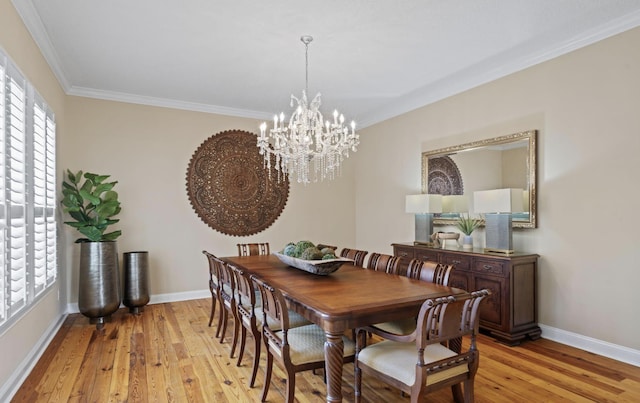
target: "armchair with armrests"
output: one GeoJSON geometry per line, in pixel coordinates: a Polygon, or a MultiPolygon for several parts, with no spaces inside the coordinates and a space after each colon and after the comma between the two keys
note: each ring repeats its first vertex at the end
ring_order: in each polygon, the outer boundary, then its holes
{"type": "Polygon", "coordinates": [[[354,372],[355,376],[355,402],[361,402],[361,386],[363,375],[373,376],[409,394],[412,402],[424,401],[426,394],[437,389],[451,386],[455,396],[461,382],[463,385],[465,402],[474,402],[474,379],[478,368],[479,354],[476,343],[479,326],[479,305],[490,292],[486,289],[456,297],[452,296],[426,300],[420,310],[415,331],[408,335],[400,335],[390,334],[375,328],[358,329],[354,372]],[[385,340],[366,346],[366,331],[372,331],[385,340]],[[471,338],[468,350],[462,351],[460,339],[467,335],[471,338]]]}

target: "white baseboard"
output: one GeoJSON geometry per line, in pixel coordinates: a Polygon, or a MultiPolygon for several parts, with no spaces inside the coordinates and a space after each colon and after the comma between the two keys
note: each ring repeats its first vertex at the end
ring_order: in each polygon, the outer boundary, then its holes
{"type": "MultiPolygon", "coordinates": [[[[211,298],[211,293],[208,288],[205,290],[201,290],[178,293],[163,294],[155,295],[150,296],[150,300],[149,304],[156,304],[161,303],[183,301],[195,299],[207,298],[211,298]]],[[[79,313],[78,303],[72,303],[67,305],[67,313],[79,313]]]]}
{"type": "Polygon", "coordinates": [[[539,323],[542,333],[541,337],[574,347],[596,354],[600,355],[633,365],[640,367],[640,350],[636,350],[589,337],[544,325],[539,323]]]}

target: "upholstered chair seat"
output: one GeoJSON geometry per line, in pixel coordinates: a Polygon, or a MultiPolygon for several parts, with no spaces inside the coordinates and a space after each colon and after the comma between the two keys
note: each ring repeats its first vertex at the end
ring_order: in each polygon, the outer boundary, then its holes
{"type": "MultiPolygon", "coordinates": [[[[292,365],[300,365],[319,361],[322,362],[325,360],[324,349],[324,343],[326,339],[324,331],[317,325],[312,324],[306,326],[298,327],[289,329],[287,334],[290,352],[289,352],[292,365]]],[[[355,342],[347,338],[343,338],[344,344],[344,354],[348,356],[355,354],[355,342]]],[[[281,331],[275,333],[281,335],[281,331]]]]}
{"type": "MultiPolygon", "coordinates": [[[[385,340],[374,344],[362,350],[358,356],[358,360],[360,364],[364,364],[373,369],[382,373],[386,374],[404,384],[411,385],[415,384],[416,371],[415,367],[416,363],[416,346],[415,342],[407,342],[403,343],[385,340]]],[[[424,356],[425,364],[429,364],[437,361],[456,356],[457,354],[448,348],[440,344],[434,344],[426,347],[424,351],[424,356]]],[[[468,366],[460,365],[437,373],[426,378],[426,384],[427,386],[452,377],[468,372],[468,366]]]]}

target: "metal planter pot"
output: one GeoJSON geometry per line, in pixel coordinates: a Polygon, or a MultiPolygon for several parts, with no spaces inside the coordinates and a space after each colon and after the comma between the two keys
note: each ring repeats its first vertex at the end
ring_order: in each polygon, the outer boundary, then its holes
{"type": "Polygon", "coordinates": [[[118,255],[117,244],[114,240],[106,242],[81,242],[79,281],[79,298],[78,303],[80,312],[90,318],[90,323],[96,324],[99,329],[110,319],[111,314],[118,310],[120,304],[118,255]]]}
{"type": "Polygon", "coordinates": [[[137,251],[135,252],[127,252],[123,254],[124,278],[124,293],[123,304],[129,308],[130,313],[137,314],[141,313],[150,299],[148,287],[148,279],[149,255],[147,251],[137,251]]]}

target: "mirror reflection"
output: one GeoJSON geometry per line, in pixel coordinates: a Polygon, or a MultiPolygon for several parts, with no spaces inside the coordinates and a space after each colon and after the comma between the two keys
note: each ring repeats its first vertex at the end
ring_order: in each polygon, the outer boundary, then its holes
{"type": "Polygon", "coordinates": [[[507,188],[522,189],[523,200],[522,213],[512,213],[513,226],[521,228],[536,228],[536,222],[536,158],[536,130],[527,131],[426,152],[422,152],[422,192],[432,194],[452,195],[456,197],[445,197],[442,202],[448,205],[443,207],[444,212],[435,217],[434,224],[454,225],[460,213],[469,212],[474,217],[473,191],[507,188]]]}

